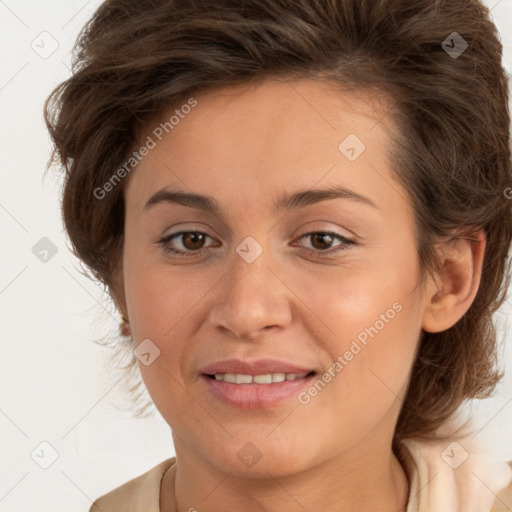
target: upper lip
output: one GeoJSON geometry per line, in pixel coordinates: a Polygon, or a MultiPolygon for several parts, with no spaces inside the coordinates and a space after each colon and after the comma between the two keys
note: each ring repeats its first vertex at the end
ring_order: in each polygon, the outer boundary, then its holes
{"type": "Polygon", "coordinates": [[[243,361],[236,359],[230,359],[212,363],[202,368],[201,372],[206,375],[223,374],[232,374],[255,375],[275,373],[289,373],[298,374],[309,373],[314,370],[310,368],[300,367],[286,362],[273,359],[260,359],[252,361],[243,361]]]}

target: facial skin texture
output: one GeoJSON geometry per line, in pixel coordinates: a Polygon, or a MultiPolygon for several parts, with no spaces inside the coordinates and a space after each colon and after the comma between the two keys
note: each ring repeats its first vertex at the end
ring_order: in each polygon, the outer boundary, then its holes
{"type": "MultiPolygon", "coordinates": [[[[410,376],[422,329],[435,332],[449,328],[468,310],[478,288],[485,238],[478,232],[479,245],[463,240],[441,247],[445,262],[442,277],[420,283],[418,256],[413,231],[413,211],[406,192],[394,179],[385,154],[389,145],[386,102],[377,102],[377,95],[339,91],[314,81],[263,80],[195,95],[198,103],[141,162],[127,183],[123,264],[124,304],[135,346],[148,337],[162,353],[149,367],[139,363],[143,379],[157,408],[171,427],[178,461],[176,471],[167,473],[162,483],[162,511],[175,510],[169,493],[174,485],[179,512],[195,507],[199,512],[229,510],[292,512],[302,510],[359,512],[363,510],[396,511],[405,509],[409,491],[406,474],[391,450],[392,437],[410,376]],[[275,358],[324,372],[347,351],[358,334],[375,324],[396,302],[403,308],[367,344],[306,406],[294,397],[273,408],[245,410],[224,404],[210,394],[199,372],[206,364],[230,358],[245,360],[275,358]],[[373,200],[377,208],[349,199],[333,199],[287,212],[272,213],[271,205],[282,194],[321,188],[340,184],[373,200]],[[163,186],[215,197],[222,208],[223,218],[184,205],[159,203],[143,213],[145,202],[163,186]],[[168,243],[175,249],[202,254],[182,258],[167,253],[157,243],[163,236],[183,230],[206,232],[203,243],[178,236],[168,243]],[[352,163],[337,148],[349,134],[357,134],[367,149],[352,163]],[[301,238],[302,234],[333,231],[356,242],[345,250],[322,257],[321,253],[342,246],[340,239],[301,238]],[[250,235],[264,250],[254,262],[248,264],[235,250],[250,235]],[[236,455],[250,441],[262,455],[260,461],[248,468],[236,455]],[[316,248],[318,256],[306,253],[316,248]]],[[[142,140],[175,109],[153,122],[142,140]]]]}

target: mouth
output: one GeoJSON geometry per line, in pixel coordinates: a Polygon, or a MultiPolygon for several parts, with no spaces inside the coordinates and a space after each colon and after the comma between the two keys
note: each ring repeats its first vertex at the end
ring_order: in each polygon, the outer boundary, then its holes
{"type": "Polygon", "coordinates": [[[301,390],[310,385],[317,375],[317,371],[297,373],[285,373],[243,374],[226,373],[202,374],[202,378],[210,395],[222,404],[241,409],[264,409],[283,405],[286,401],[295,397],[301,390]]]}
{"type": "Polygon", "coordinates": [[[270,373],[253,375],[245,374],[222,373],[210,374],[203,374],[213,380],[222,381],[237,384],[261,384],[265,385],[287,381],[293,381],[306,378],[316,374],[315,370],[308,373],[305,372],[300,374],[290,373],[270,373]]]}

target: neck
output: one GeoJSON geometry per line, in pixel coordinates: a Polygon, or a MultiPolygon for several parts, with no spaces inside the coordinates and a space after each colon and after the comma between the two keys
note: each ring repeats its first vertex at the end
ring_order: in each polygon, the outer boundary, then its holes
{"type": "Polygon", "coordinates": [[[180,455],[177,449],[177,463],[163,476],[161,494],[161,512],[185,512],[197,510],[201,512],[212,512],[225,509],[244,510],[252,512],[294,512],[298,510],[321,510],[327,512],[359,512],[363,510],[378,510],[382,512],[406,512],[409,495],[409,484],[406,472],[394,454],[390,451],[387,457],[374,457],[367,464],[361,459],[354,464],[347,464],[350,458],[343,454],[296,474],[262,477],[235,476],[221,472],[207,460],[201,459],[186,450],[180,455]]]}

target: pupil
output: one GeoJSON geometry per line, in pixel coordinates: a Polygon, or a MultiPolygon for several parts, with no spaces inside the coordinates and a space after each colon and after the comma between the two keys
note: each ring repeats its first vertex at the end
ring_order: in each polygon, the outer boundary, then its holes
{"type": "Polygon", "coordinates": [[[186,241],[190,239],[191,238],[196,240],[204,238],[203,237],[203,235],[199,233],[188,233],[184,235],[184,244],[187,248],[191,249],[195,249],[200,248],[200,244],[199,242],[199,247],[195,246],[193,241],[192,243],[192,247],[190,247],[186,241]]]}
{"type": "MultiPolygon", "coordinates": [[[[315,240],[319,238],[321,239],[326,238],[333,240],[332,239],[331,235],[319,233],[320,234],[314,234],[313,239],[314,240],[315,240]]],[[[325,248],[326,244],[328,246],[330,242],[328,240],[327,244],[324,243],[323,245],[321,242],[321,248],[325,248]]]]}

